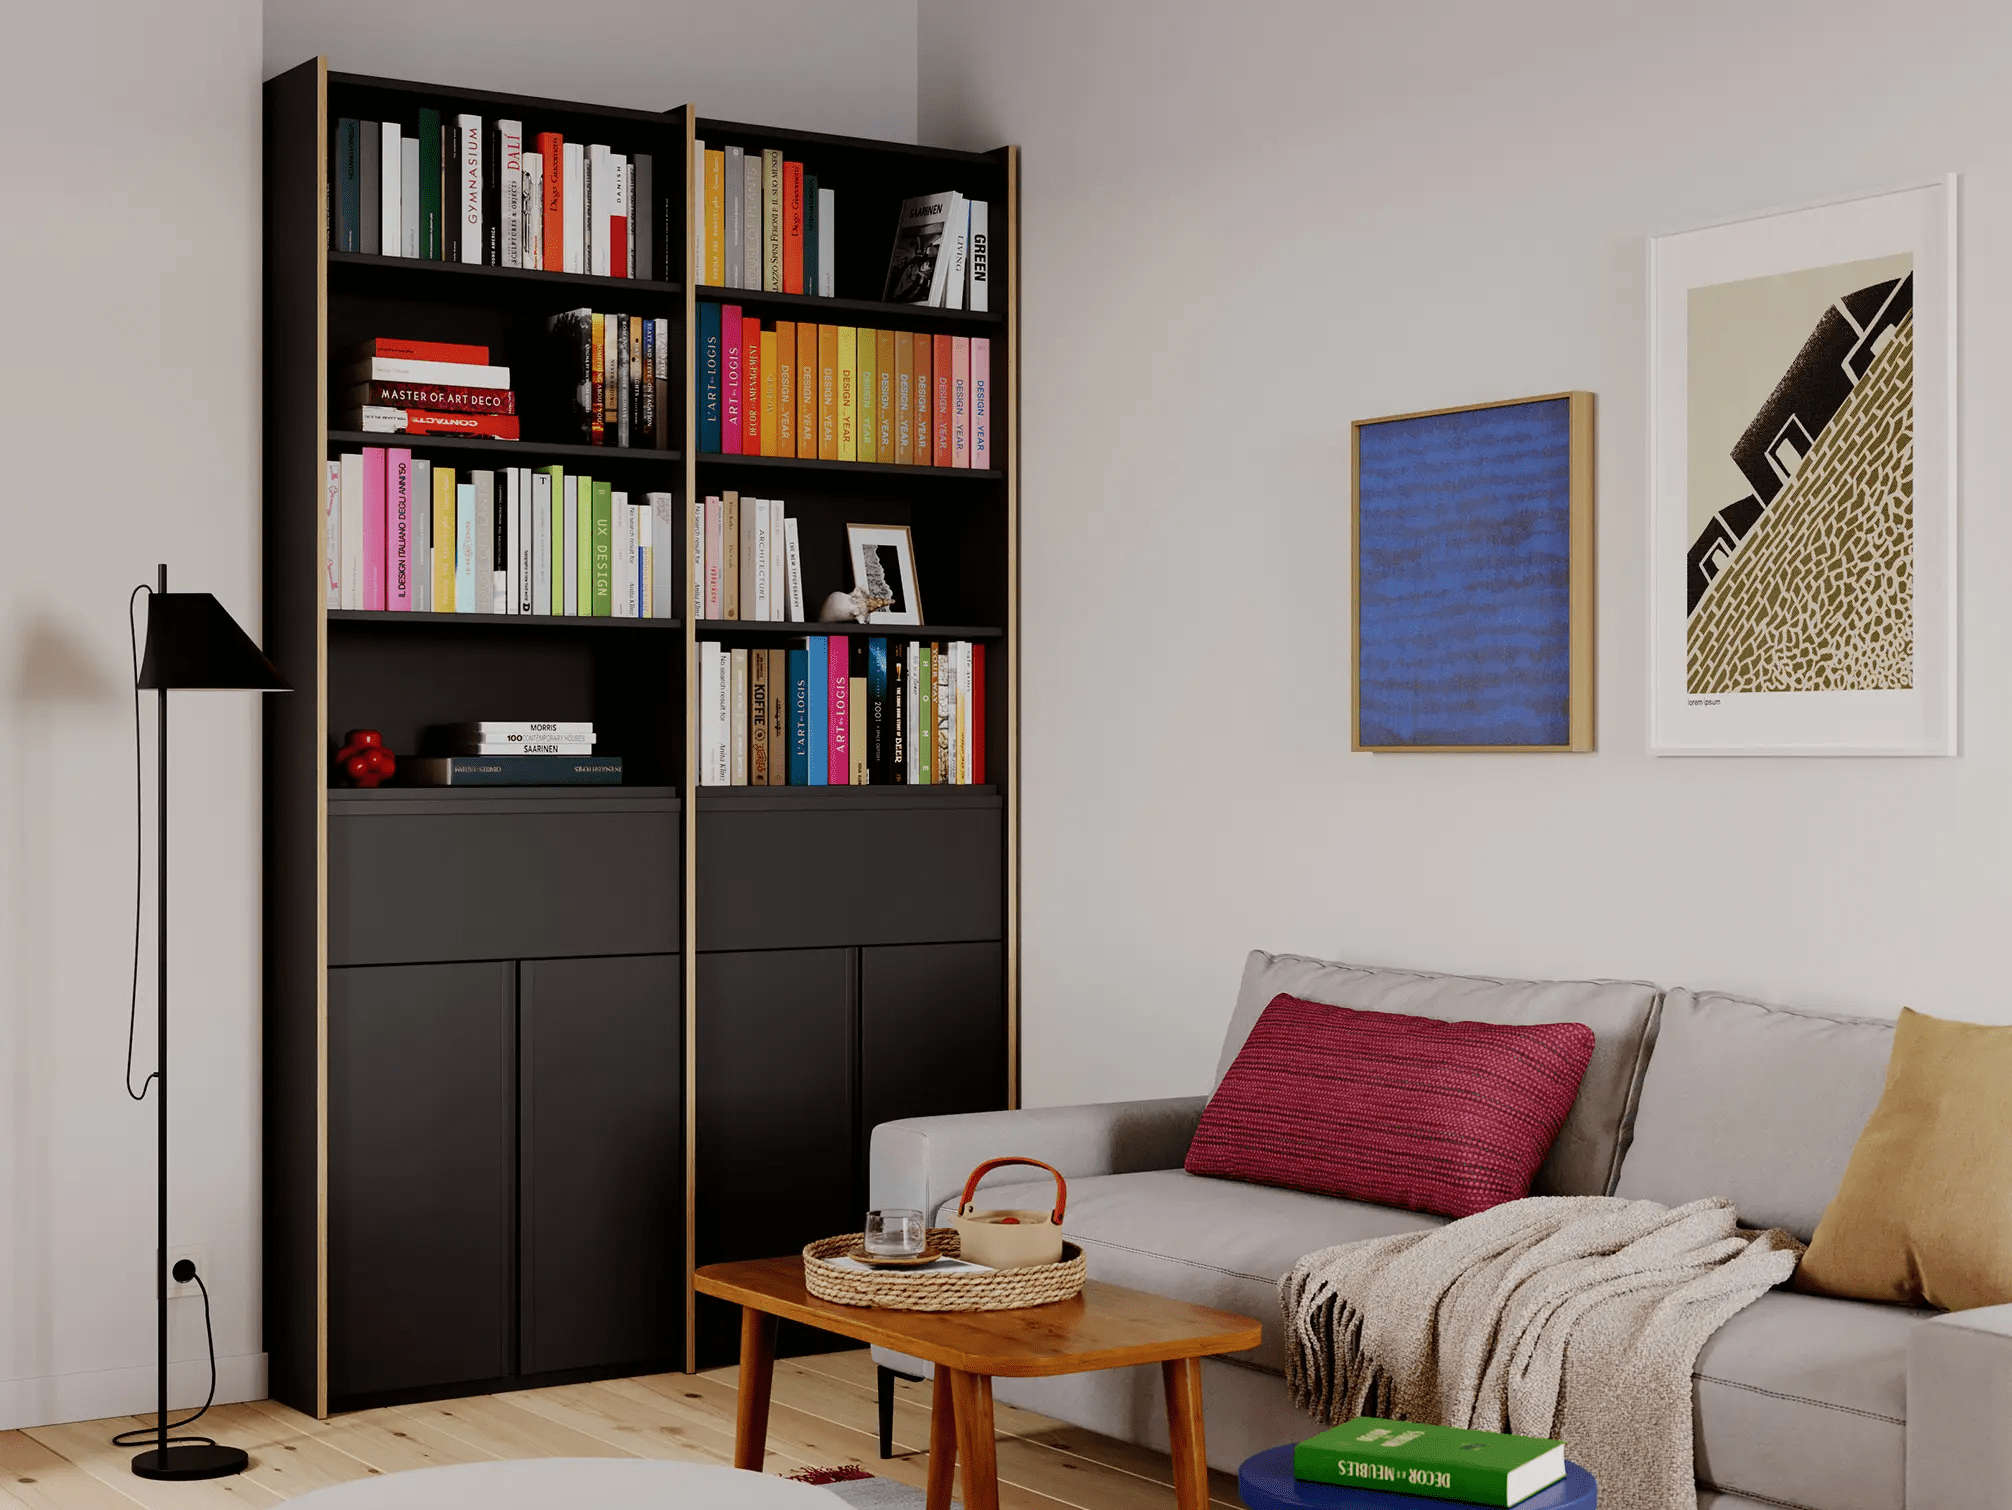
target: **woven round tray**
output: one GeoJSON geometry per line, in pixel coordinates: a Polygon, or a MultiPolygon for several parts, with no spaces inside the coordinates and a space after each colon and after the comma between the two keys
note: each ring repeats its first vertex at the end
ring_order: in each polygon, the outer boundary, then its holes
{"type": "MultiPolygon", "coordinates": [[[[825,1260],[846,1256],[861,1242],[857,1233],[817,1240],[802,1250],[806,1288],[815,1296],[837,1304],[880,1309],[943,1312],[1005,1310],[1048,1304],[1074,1297],[1083,1288],[1087,1267],[1082,1248],[1066,1240],[1061,1262],[1023,1268],[957,1273],[922,1273],[887,1270],[868,1272],[838,1267],[825,1260]]],[[[929,1241],[944,1256],[958,1256],[962,1248],[955,1228],[930,1228],[929,1241]]]]}

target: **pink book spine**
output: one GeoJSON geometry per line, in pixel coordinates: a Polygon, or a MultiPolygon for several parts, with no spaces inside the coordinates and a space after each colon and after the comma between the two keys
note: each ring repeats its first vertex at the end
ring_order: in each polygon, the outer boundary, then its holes
{"type": "Polygon", "coordinates": [[[412,545],[413,516],[412,479],[412,452],[408,449],[392,448],[387,458],[388,512],[387,607],[393,611],[410,611],[412,607],[412,572],[414,568],[412,545]]]}
{"type": "Polygon", "coordinates": [[[849,639],[843,635],[831,635],[828,642],[829,694],[828,783],[834,785],[850,784],[849,721],[850,670],[849,639]]]}
{"type": "Polygon", "coordinates": [[[971,447],[971,466],[982,470],[991,468],[990,429],[990,338],[970,338],[971,447]]]}
{"type": "Polygon", "coordinates": [[[971,365],[970,338],[954,337],[952,343],[952,467],[969,469],[972,465],[972,448],[970,442],[970,377],[971,365]]]}
{"type": "Polygon", "coordinates": [[[722,372],[721,377],[721,451],[725,454],[741,454],[743,450],[743,397],[742,338],[743,325],[741,307],[728,305],[721,309],[722,372]]]}
{"type": "Polygon", "coordinates": [[[362,547],[363,577],[361,603],[362,609],[382,611],[386,608],[387,519],[386,450],[379,448],[366,448],[363,453],[363,536],[362,547]]]}

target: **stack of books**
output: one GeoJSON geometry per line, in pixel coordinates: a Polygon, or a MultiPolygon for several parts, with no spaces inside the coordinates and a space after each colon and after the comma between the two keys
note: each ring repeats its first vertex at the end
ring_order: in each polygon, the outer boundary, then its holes
{"type": "Polygon", "coordinates": [[[977,469],[992,467],[990,339],[782,321],[768,326],[736,305],[698,304],[698,440],[700,452],[977,469]]]}
{"type": "Polygon", "coordinates": [[[1361,1416],[1296,1444],[1292,1453],[1295,1479],[1471,1504],[1512,1507],[1567,1475],[1563,1444],[1554,1440],[1361,1416]]]}
{"type": "Polygon", "coordinates": [[[595,734],[592,722],[534,721],[447,724],[428,731],[427,744],[448,753],[420,756],[401,765],[401,776],[410,784],[431,786],[470,785],[493,786],[621,784],[622,757],[594,755],[595,734]]]}
{"type": "Polygon", "coordinates": [[[783,501],[746,498],[731,490],[694,504],[689,518],[691,559],[698,565],[693,582],[693,615],[700,620],[746,620],[762,622],[802,622],[806,616],[797,520],[787,516],[783,501]]]}
{"type": "Polygon", "coordinates": [[[584,145],[548,131],[527,139],[523,123],[421,109],[412,122],[380,122],[343,118],[337,121],[331,231],[335,251],[618,277],[665,278],[674,196],[655,197],[651,156],[618,154],[603,144],[584,145]]]}
{"type": "Polygon", "coordinates": [[[568,473],[561,467],[457,470],[414,457],[408,448],[367,448],[327,462],[325,604],[330,609],[675,619],[677,540],[671,493],[651,492],[637,505],[605,480],[568,473]]]}
{"type": "Polygon", "coordinates": [[[459,434],[513,440],[519,439],[519,418],[508,366],[491,365],[487,346],[396,339],[379,337],[350,350],[343,377],[347,385],[337,406],[337,428],[376,433],[459,434]]]}
{"type": "Polygon", "coordinates": [[[551,317],[547,327],[555,344],[555,369],[565,388],[562,408],[571,416],[573,440],[589,445],[671,449],[673,425],[669,399],[670,374],[682,361],[672,350],[667,319],[597,312],[582,308],[551,317]]]}
{"type": "Polygon", "coordinates": [[[882,298],[884,302],[989,312],[989,207],[987,201],[967,199],[956,191],[907,199],[902,205],[882,298]]]}
{"type": "Polygon", "coordinates": [[[748,150],[733,145],[711,150],[700,140],[694,146],[694,168],[703,210],[694,229],[695,261],[703,285],[767,292],[835,297],[835,193],[778,150],[748,150]]]}
{"type": "Polygon", "coordinates": [[[701,708],[701,786],[970,785],[985,782],[985,647],[969,642],[896,643],[879,636],[808,636],[792,649],[728,649],[714,641],[699,645],[701,708]]]}

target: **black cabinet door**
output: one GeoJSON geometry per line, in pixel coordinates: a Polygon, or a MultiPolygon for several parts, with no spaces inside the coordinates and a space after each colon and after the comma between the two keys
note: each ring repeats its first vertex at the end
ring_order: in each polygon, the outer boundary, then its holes
{"type": "MultiPolygon", "coordinates": [[[[856,1177],[854,950],[820,949],[701,954],[698,964],[697,1084],[698,1254],[701,1263],[795,1252],[812,1239],[859,1228],[864,1217],[856,1177]]],[[[701,1307],[701,1366],[733,1359],[735,1319],[727,1308],[712,1302],[701,1307]]],[[[784,1351],[801,1350],[786,1337],[784,1351]]]]}
{"type": "Polygon", "coordinates": [[[341,968],[328,971],[329,1136],[329,1388],[335,1398],[493,1378],[513,1373],[512,1321],[515,1157],[514,964],[492,963],[341,968]]]}
{"type": "Polygon", "coordinates": [[[862,1148],[877,1124],[903,1118],[1001,1109],[1006,1096],[1006,1035],[1003,944],[996,942],[873,947],[860,950],[862,1148]]]}
{"type": "Polygon", "coordinates": [[[682,1119],[683,1039],[679,956],[643,956],[525,961],[520,968],[521,1072],[521,1368],[526,1373],[632,1363],[666,1365],[681,1357],[683,1188],[682,1119]]]}

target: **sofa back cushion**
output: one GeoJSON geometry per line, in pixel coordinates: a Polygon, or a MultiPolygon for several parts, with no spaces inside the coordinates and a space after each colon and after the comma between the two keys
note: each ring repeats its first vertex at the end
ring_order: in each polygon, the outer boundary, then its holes
{"type": "Polygon", "coordinates": [[[1258,1183],[1457,1218],[1523,1197],[1572,1106],[1594,1045],[1593,1031],[1577,1022],[1521,1025],[1442,1020],[1414,1015],[1352,1010],[1280,994],[1266,1007],[1204,1112],[1184,1163],[1187,1173],[1258,1183]]]}
{"type": "Polygon", "coordinates": [[[1367,967],[1253,950],[1248,959],[1217,1070],[1220,1084],[1265,1007],[1279,994],[1358,1010],[1399,1013],[1450,1021],[1521,1024],[1577,1022],[1593,1030],[1594,1046],[1575,1101],[1530,1188],[1533,1195],[1604,1195],[1610,1193],[1627,1146],[1642,1069],[1654,1045],[1660,993],[1656,986],[1635,981],[1534,982],[1457,976],[1367,967]]]}
{"type": "Polygon", "coordinates": [[[1733,1200],[1743,1225],[1756,1228],[1782,1227],[1807,1243],[1842,1180],[1854,1146],[1881,1095],[1893,1040],[1893,1022],[1769,1006],[1726,994],[1673,989],[1667,992],[1656,1049],[1642,1088],[1634,1135],[1615,1194],[1676,1204],[1711,1195],[1733,1200]]]}

